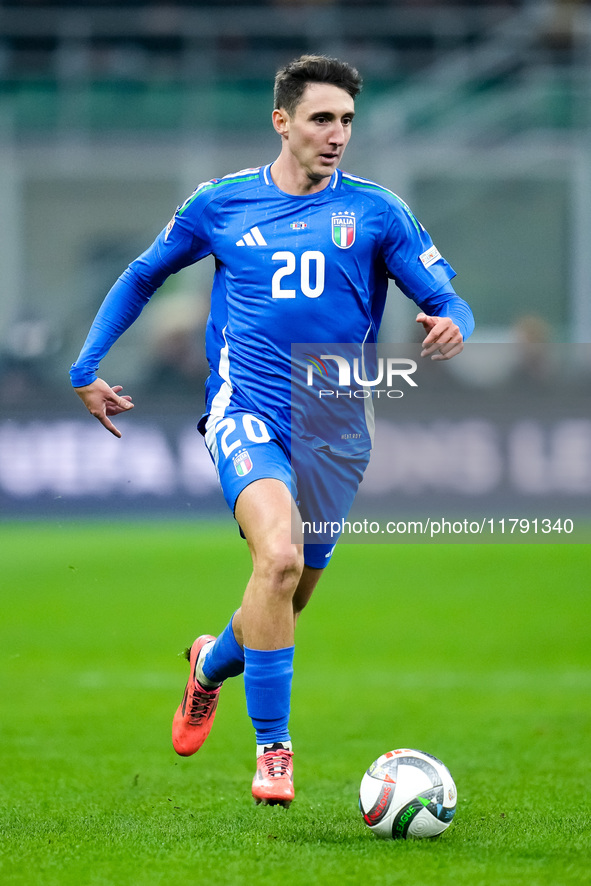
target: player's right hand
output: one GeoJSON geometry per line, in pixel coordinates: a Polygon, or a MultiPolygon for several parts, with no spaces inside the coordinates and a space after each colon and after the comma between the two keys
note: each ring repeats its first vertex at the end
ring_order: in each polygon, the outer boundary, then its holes
{"type": "Polygon", "coordinates": [[[103,380],[98,378],[89,385],[75,388],[76,392],[92,415],[97,418],[104,427],[117,437],[122,437],[121,433],[111,421],[109,417],[134,408],[130,396],[119,396],[119,392],[123,389],[121,385],[110,386],[103,380]]]}

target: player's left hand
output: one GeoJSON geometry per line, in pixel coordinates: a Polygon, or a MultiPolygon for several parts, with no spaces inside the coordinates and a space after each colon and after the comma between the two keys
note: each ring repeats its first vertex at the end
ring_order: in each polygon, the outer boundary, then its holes
{"type": "Polygon", "coordinates": [[[464,347],[462,335],[458,327],[450,317],[440,316],[430,316],[420,312],[416,318],[416,322],[421,323],[427,333],[422,345],[421,357],[431,356],[431,360],[447,360],[460,353],[464,347]]]}

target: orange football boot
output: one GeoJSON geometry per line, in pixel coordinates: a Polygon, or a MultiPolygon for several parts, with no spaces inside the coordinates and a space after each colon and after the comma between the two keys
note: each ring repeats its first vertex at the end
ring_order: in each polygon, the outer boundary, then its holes
{"type": "Polygon", "coordinates": [[[175,751],[182,756],[189,756],[197,752],[209,735],[215,716],[221,686],[211,690],[204,689],[195,678],[195,668],[197,660],[203,647],[216,638],[210,635],[202,635],[195,640],[189,653],[190,673],[182,701],[174,715],[172,727],[172,741],[175,751]]]}
{"type": "Polygon", "coordinates": [[[293,752],[286,749],[281,743],[277,743],[265,748],[264,753],[257,758],[257,771],[252,782],[252,794],[257,803],[268,805],[281,805],[287,808],[294,798],[293,773],[293,752]]]}

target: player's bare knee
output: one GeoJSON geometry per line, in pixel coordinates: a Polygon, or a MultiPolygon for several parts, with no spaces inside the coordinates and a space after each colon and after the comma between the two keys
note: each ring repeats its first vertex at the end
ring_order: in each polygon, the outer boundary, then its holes
{"type": "Polygon", "coordinates": [[[301,546],[285,543],[270,543],[257,557],[255,563],[255,569],[264,580],[268,587],[273,589],[274,593],[285,594],[291,598],[299,582],[303,569],[303,557],[301,546]]]}

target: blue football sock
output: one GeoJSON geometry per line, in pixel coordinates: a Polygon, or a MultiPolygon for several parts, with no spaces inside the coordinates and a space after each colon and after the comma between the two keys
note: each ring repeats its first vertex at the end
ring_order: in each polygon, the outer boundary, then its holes
{"type": "Polygon", "coordinates": [[[227,678],[239,675],[244,671],[245,663],[244,649],[237,643],[232,626],[232,618],[229,623],[216,640],[213,646],[205,658],[202,666],[204,675],[211,681],[220,683],[227,678]]]}
{"type": "Polygon", "coordinates": [[[293,672],[294,646],[275,650],[258,650],[245,647],[245,670],[244,675],[247,710],[256,732],[257,745],[267,745],[290,740],[288,725],[290,710],[291,687],[293,672]]]}

